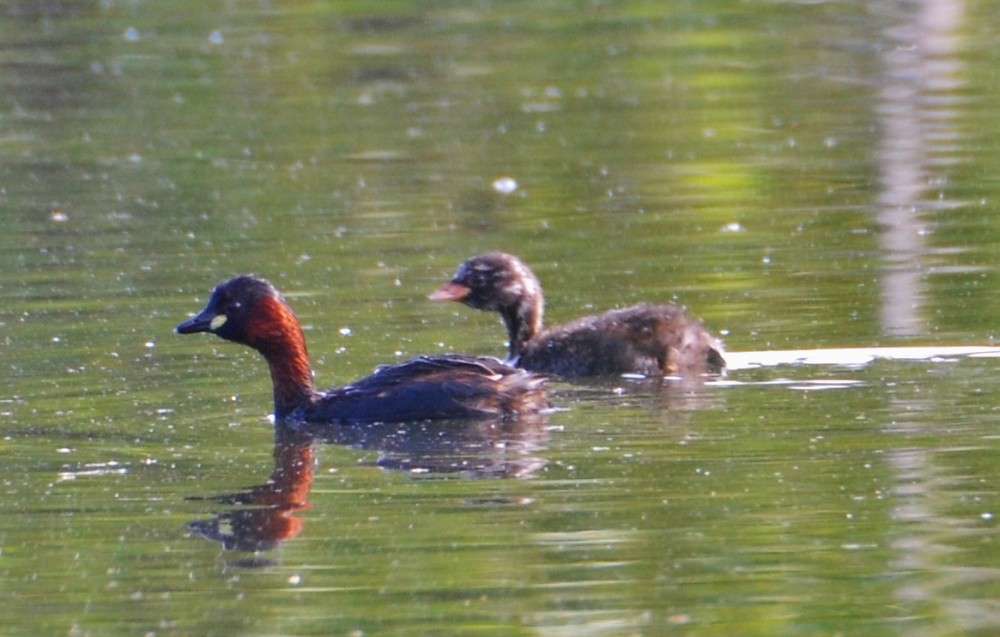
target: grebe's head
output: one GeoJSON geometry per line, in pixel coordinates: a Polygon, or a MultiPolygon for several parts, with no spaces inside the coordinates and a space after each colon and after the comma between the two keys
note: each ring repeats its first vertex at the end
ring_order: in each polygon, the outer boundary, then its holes
{"type": "Polygon", "coordinates": [[[248,275],[241,275],[221,284],[215,288],[206,306],[199,314],[177,326],[174,330],[179,334],[187,334],[209,332],[227,340],[255,347],[259,346],[258,340],[263,330],[267,331],[266,326],[260,324],[271,320],[265,308],[274,307],[287,309],[287,304],[271,283],[263,279],[248,275]]]}
{"type": "Polygon", "coordinates": [[[519,259],[512,255],[500,252],[492,252],[472,258],[461,266],[451,281],[430,295],[430,300],[443,301],[456,301],[476,309],[491,311],[502,311],[506,309],[516,308],[524,304],[536,305],[541,303],[541,289],[538,280],[528,267],[519,259]]]}

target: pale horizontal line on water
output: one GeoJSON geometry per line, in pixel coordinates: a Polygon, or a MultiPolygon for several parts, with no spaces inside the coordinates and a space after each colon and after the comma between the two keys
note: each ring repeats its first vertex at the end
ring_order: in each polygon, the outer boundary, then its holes
{"type": "Polygon", "coordinates": [[[726,352],[727,370],[736,370],[785,365],[821,365],[862,366],[877,360],[919,360],[952,359],[966,357],[1000,357],[1000,347],[986,346],[921,346],[913,347],[834,348],[737,352],[726,352]]]}

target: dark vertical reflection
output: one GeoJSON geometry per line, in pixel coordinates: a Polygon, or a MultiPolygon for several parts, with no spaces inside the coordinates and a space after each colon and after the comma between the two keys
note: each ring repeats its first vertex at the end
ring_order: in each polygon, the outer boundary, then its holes
{"type": "Polygon", "coordinates": [[[925,199],[941,164],[954,160],[954,151],[948,145],[955,135],[950,125],[956,114],[948,97],[959,84],[959,62],[956,58],[956,31],[965,10],[961,0],[890,0],[875,7],[890,19],[884,33],[887,50],[882,54],[883,66],[879,112],[882,134],[880,153],[881,185],[878,220],[881,227],[880,242],[884,258],[880,315],[883,334],[895,337],[914,337],[926,333],[925,319],[922,315],[921,258],[926,254],[924,213],[940,205],[925,199]]]}

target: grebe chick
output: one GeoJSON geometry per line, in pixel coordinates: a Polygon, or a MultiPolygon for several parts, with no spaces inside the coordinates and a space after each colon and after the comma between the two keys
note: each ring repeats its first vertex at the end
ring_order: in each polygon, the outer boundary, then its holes
{"type": "Polygon", "coordinates": [[[430,295],[431,300],[460,302],[475,309],[499,312],[506,327],[509,339],[509,363],[528,370],[568,378],[630,374],[653,376],[692,376],[707,373],[721,373],[725,367],[722,343],[701,324],[678,306],[643,304],[578,319],[570,323],[543,330],[544,302],[540,283],[532,271],[516,256],[500,252],[492,252],[470,259],[461,266],[451,281],[430,295]]]}

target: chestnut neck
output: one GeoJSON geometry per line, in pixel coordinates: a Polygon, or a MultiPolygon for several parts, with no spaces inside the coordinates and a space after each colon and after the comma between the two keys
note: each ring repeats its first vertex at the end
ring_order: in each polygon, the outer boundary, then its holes
{"type": "Polygon", "coordinates": [[[268,298],[259,302],[254,312],[254,320],[247,330],[247,344],[260,352],[268,364],[273,386],[275,419],[278,423],[286,418],[297,408],[313,402],[318,396],[314,383],[309,356],[301,326],[291,309],[279,299],[268,298]]]}

